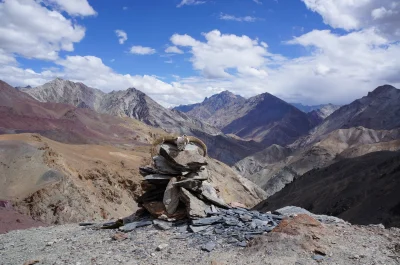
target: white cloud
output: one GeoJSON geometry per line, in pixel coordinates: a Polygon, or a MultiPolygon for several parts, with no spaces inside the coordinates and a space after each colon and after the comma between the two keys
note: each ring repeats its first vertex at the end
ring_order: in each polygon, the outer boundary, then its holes
{"type": "Polygon", "coordinates": [[[251,16],[237,17],[233,15],[225,14],[221,13],[219,17],[219,19],[224,20],[232,21],[245,22],[254,22],[258,20],[262,20],[259,18],[253,17],[251,16]]]}
{"type": "Polygon", "coordinates": [[[253,2],[254,2],[261,5],[263,3],[259,0],[253,0],[253,2]]]}
{"type": "Polygon", "coordinates": [[[156,50],[152,48],[148,47],[138,46],[132,46],[130,50],[130,53],[134,54],[143,55],[150,55],[156,53],[156,50]]]}
{"type": "Polygon", "coordinates": [[[369,0],[359,0],[355,1],[343,0],[302,0],[309,9],[320,14],[323,18],[325,23],[335,28],[342,28],[349,31],[352,30],[359,30],[365,28],[373,27],[386,36],[396,40],[400,40],[400,4],[398,1],[390,0],[381,0],[377,1],[369,0]]]}
{"type": "Polygon", "coordinates": [[[123,44],[128,38],[127,33],[122,30],[115,30],[115,32],[118,38],[120,44],[123,44]]]}
{"type": "Polygon", "coordinates": [[[182,54],[184,53],[182,50],[175,46],[169,46],[169,47],[165,49],[166,54],[167,53],[171,53],[182,54]]]}
{"type": "Polygon", "coordinates": [[[185,5],[198,5],[206,3],[206,1],[198,0],[182,0],[177,6],[177,7],[181,7],[185,5]]]}
{"type": "Polygon", "coordinates": [[[74,16],[78,15],[83,16],[96,15],[96,11],[91,7],[87,0],[46,0],[44,1],[54,5],[58,8],[62,10],[67,12],[70,15],[74,16]]]}
{"type": "Polygon", "coordinates": [[[0,48],[5,52],[13,54],[13,53],[21,55],[27,58],[33,58],[50,60],[54,60],[58,58],[58,53],[60,50],[73,51],[73,44],[82,40],[85,34],[85,29],[63,16],[59,13],[48,9],[37,2],[32,0],[6,0],[0,3],[0,48]]]}
{"type": "MultiPolygon", "coordinates": [[[[174,45],[191,47],[191,51],[193,55],[191,59],[194,68],[201,71],[208,78],[226,78],[231,76],[228,70],[235,70],[239,72],[242,69],[248,69],[253,68],[256,70],[260,70],[266,61],[266,57],[268,54],[266,48],[257,41],[245,36],[241,36],[222,34],[217,30],[202,34],[206,38],[206,42],[197,41],[190,36],[175,34],[171,37],[171,41],[174,45]]],[[[243,73],[249,71],[241,71],[243,73]]]]}

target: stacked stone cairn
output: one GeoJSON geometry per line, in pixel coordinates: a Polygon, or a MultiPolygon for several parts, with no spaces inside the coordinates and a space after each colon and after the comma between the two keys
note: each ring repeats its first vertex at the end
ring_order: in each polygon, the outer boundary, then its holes
{"type": "Polygon", "coordinates": [[[115,222],[104,224],[102,228],[119,228],[120,231],[129,232],[140,227],[152,225],[162,230],[175,230],[178,239],[190,240],[196,246],[201,246],[202,250],[210,252],[218,246],[233,245],[245,247],[248,241],[258,235],[269,232],[284,218],[280,215],[248,210],[243,207],[232,207],[225,203],[216,190],[209,181],[212,173],[207,168],[206,147],[192,143],[186,143],[182,146],[177,143],[169,141],[158,144],[153,159],[153,165],[139,169],[144,178],[142,185],[145,192],[139,199],[139,203],[143,208],[136,213],[133,220],[126,219],[115,222]]]}

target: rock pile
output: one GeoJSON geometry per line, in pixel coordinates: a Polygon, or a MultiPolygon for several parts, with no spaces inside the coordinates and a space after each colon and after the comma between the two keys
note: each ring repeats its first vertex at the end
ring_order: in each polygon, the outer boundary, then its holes
{"type": "Polygon", "coordinates": [[[183,141],[179,142],[180,137],[166,142],[159,142],[157,153],[153,158],[153,165],[140,168],[141,173],[145,179],[142,184],[144,193],[138,200],[143,208],[130,217],[102,224],[90,223],[81,223],[80,226],[88,226],[101,229],[118,229],[122,232],[130,232],[138,228],[152,225],[156,228],[162,230],[170,230],[174,232],[177,239],[182,239],[192,242],[194,246],[201,246],[202,250],[210,252],[219,246],[232,245],[245,247],[248,241],[254,237],[270,231],[278,225],[283,218],[282,214],[278,215],[249,210],[239,203],[227,204],[220,196],[209,180],[211,172],[207,168],[206,145],[196,138],[193,143],[183,141]]]}
{"type": "Polygon", "coordinates": [[[203,250],[212,251],[219,244],[233,244],[243,247],[247,245],[247,241],[258,235],[271,231],[280,221],[283,217],[278,215],[266,214],[239,207],[232,207],[225,203],[216,190],[209,181],[210,173],[207,168],[206,150],[204,144],[197,145],[190,143],[182,145],[171,142],[160,144],[157,154],[153,158],[153,166],[140,168],[141,173],[144,177],[143,186],[145,193],[139,199],[140,205],[156,219],[152,221],[148,219],[136,220],[121,227],[121,231],[128,232],[139,227],[153,225],[159,229],[165,230],[176,229],[177,237],[184,239],[191,237],[196,245],[201,245],[203,250]]]}
{"type": "MultiPolygon", "coordinates": [[[[145,179],[142,185],[145,192],[139,199],[139,203],[152,215],[157,218],[171,219],[176,220],[187,218],[202,218],[207,216],[206,210],[212,205],[227,209],[230,208],[218,194],[216,190],[209,181],[210,173],[207,168],[206,149],[204,143],[197,139],[201,144],[197,145],[193,143],[182,144],[171,142],[161,144],[157,153],[153,158],[153,165],[139,169],[145,179]]],[[[180,136],[175,142],[179,142],[180,136]]]]}

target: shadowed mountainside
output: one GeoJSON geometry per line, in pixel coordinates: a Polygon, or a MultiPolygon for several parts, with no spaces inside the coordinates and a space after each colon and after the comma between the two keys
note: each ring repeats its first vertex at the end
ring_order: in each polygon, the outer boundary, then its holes
{"type": "Polygon", "coordinates": [[[305,174],[297,178],[283,189],[255,207],[255,209],[265,211],[271,211],[287,205],[292,205],[302,207],[317,214],[333,215],[355,224],[362,224],[362,225],[383,223],[387,227],[395,226],[400,228],[400,198],[399,194],[400,186],[400,152],[392,152],[385,151],[381,152],[375,152],[359,157],[341,160],[325,168],[311,170],[305,174]]]}

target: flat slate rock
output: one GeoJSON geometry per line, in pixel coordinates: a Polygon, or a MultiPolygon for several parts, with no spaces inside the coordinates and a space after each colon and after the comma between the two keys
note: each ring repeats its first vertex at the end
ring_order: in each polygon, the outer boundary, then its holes
{"type": "Polygon", "coordinates": [[[196,171],[200,169],[201,166],[206,165],[207,165],[207,162],[205,157],[201,155],[198,148],[194,149],[185,148],[185,150],[181,151],[178,150],[177,147],[170,144],[163,144],[160,148],[160,155],[161,155],[166,158],[170,163],[172,159],[176,164],[177,164],[183,167],[187,167],[191,168],[192,171],[196,171]]]}
{"type": "Polygon", "coordinates": [[[153,222],[149,220],[145,220],[147,221],[139,221],[127,224],[119,228],[120,231],[125,232],[129,232],[135,230],[137,228],[145,226],[151,225],[153,222]]]}
{"type": "Polygon", "coordinates": [[[178,168],[175,167],[161,155],[159,155],[152,158],[157,171],[163,174],[180,175],[185,173],[185,170],[178,168]]]}
{"type": "Polygon", "coordinates": [[[188,190],[184,188],[180,188],[181,192],[180,193],[180,197],[183,202],[186,206],[187,213],[189,217],[193,218],[200,217],[206,217],[206,215],[205,210],[210,206],[206,204],[206,203],[199,199],[189,191],[188,190]]]}
{"type": "Polygon", "coordinates": [[[172,178],[171,178],[165,190],[163,200],[164,205],[166,210],[168,214],[172,214],[177,210],[180,200],[180,188],[174,185],[177,181],[178,180],[174,177],[172,178]]]}
{"type": "Polygon", "coordinates": [[[202,246],[202,250],[209,252],[210,252],[216,247],[216,243],[212,241],[209,241],[209,242],[202,246]]]}
{"type": "Polygon", "coordinates": [[[211,184],[207,182],[203,182],[203,184],[201,190],[201,194],[209,201],[213,204],[223,208],[230,208],[224,201],[224,200],[219,197],[215,189],[211,184]]]}
{"type": "Polygon", "coordinates": [[[168,230],[172,228],[172,223],[165,221],[157,219],[153,220],[153,225],[157,228],[163,230],[168,230]]]}
{"type": "Polygon", "coordinates": [[[223,218],[219,217],[215,216],[217,217],[212,217],[197,219],[192,220],[192,224],[196,226],[200,226],[209,225],[217,223],[219,223],[223,222],[223,218]]]}

